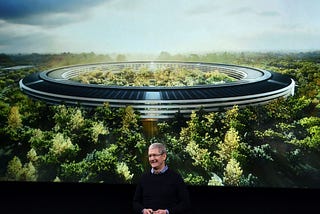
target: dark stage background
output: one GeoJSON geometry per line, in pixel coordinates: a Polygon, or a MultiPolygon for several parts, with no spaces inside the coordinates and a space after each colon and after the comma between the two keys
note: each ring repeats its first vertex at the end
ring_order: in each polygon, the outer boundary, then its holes
{"type": "MultiPolygon", "coordinates": [[[[128,214],[132,213],[131,206],[132,199],[136,186],[132,184],[124,185],[89,183],[68,183],[14,182],[0,182],[1,186],[0,192],[1,196],[0,205],[0,213],[85,213],[128,214]]],[[[318,208],[320,191],[317,189],[307,189],[259,188],[235,187],[188,186],[192,204],[193,214],[212,213],[306,213],[317,212],[318,208]]]]}

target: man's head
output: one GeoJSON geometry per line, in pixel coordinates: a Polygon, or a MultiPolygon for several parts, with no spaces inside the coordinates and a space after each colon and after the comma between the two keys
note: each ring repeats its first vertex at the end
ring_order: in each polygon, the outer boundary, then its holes
{"type": "Polygon", "coordinates": [[[166,148],[163,144],[159,143],[154,143],[150,145],[149,148],[148,152],[149,162],[151,166],[154,170],[159,171],[165,166],[165,162],[167,155],[166,148]]]}

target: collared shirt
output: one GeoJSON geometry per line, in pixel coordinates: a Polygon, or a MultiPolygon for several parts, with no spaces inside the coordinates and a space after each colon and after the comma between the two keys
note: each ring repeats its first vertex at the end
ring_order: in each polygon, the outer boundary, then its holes
{"type": "Polygon", "coordinates": [[[151,172],[153,174],[161,174],[167,171],[168,167],[166,164],[165,166],[159,173],[155,173],[155,171],[152,167],[151,172]]]}

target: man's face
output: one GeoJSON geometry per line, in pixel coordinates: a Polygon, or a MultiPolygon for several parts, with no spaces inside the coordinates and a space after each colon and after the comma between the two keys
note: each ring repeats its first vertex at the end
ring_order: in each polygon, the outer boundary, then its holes
{"type": "Polygon", "coordinates": [[[149,161],[149,162],[151,166],[154,170],[160,170],[165,166],[166,154],[162,154],[160,153],[158,148],[153,148],[155,149],[149,149],[148,153],[149,161]]]}

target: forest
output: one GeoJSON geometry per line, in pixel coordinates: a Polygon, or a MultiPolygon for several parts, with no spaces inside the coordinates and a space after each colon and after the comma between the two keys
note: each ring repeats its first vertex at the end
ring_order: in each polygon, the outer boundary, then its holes
{"type": "Polygon", "coordinates": [[[289,76],[296,81],[295,96],[275,100],[265,105],[240,108],[236,106],[229,110],[218,112],[206,112],[201,108],[185,118],[177,113],[175,118],[158,122],[158,135],[151,137],[145,136],[139,114],[130,106],[118,109],[109,108],[108,102],[97,108],[85,108],[81,106],[49,105],[41,101],[31,99],[20,91],[18,83],[20,79],[31,73],[68,65],[101,62],[126,61],[131,59],[123,54],[113,56],[90,53],[32,54],[0,55],[0,181],[61,182],[128,183],[136,183],[141,174],[150,168],[147,157],[148,144],[155,142],[163,142],[168,148],[168,165],[180,173],[188,185],[242,186],[259,187],[320,188],[320,102],[320,52],[295,52],[291,53],[273,52],[242,52],[238,53],[222,52],[203,54],[181,54],[173,55],[167,52],[162,52],[157,56],[157,60],[172,60],[225,63],[247,66],[278,72],[289,76]]]}
{"type": "Polygon", "coordinates": [[[83,72],[77,76],[71,79],[71,80],[87,84],[113,85],[120,86],[164,86],[168,87],[177,86],[190,86],[201,85],[218,84],[230,82],[237,80],[231,77],[216,70],[204,72],[198,69],[176,68],[172,68],[166,67],[157,69],[153,71],[146,67],[142,67],[136,70],[132,68],[125,68],[118,71],[114,71],[111,69],[97,69],[93,71],[87,72],[83,72]]]}

